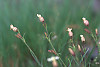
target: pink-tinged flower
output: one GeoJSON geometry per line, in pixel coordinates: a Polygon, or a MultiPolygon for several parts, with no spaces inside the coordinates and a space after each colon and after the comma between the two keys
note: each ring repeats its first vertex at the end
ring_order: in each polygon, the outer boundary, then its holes
{"type": "Polygon", "coordinates": [[[75,56],[75,52],[70,48],[68,48],[69,51],[72,56],[75,56]]]}
{"type": "Polygon", "coordinates": [[[37,14],[38,19],[39,17],[40,22],[44,22],[44,18],[39,14],[37,14]]]}
{"type": "Polygon", "coordinates": [[[85,39],[83,35],[80,35],[82,43],[83,42],[85,42],[85,39]]]}
{"type": "Polygon", "coordinates": [[[88,26],[89,26],[89,24],[88,20],[85,20],[87,19],[83,17],[82,19],[85,25],[88,26]]]}
{"type": "Polygon", "coordinates": [[[96,35],[98,35],[98,29],[97,28],[95,29],[96,35]]]}
{"type": "Polygon", "coordinates": [[[18,32],[18,31],[17,27],[15,27],[11,24],[10,26],[10,30],[13,30],[14,32],[18,32]]]}
{"type": "Polygon", "coordinates": [[[79,44],[78,45],[78,49],[81,53],[81,48],[79,44]]]}
{"type": "Polygon", "coordinates": [[[58,64],[56,60],[58,60],[60,58],[57,56],[53,57],[47,59],[48,62],[52,62],[53,67],[58,67],[58,64]]]}
{"type": "Polygon", "coordinates": [[[72,28],[68,28],[67,31],[69,32],[69,36],[72,37],[73,37],[73,33],[72,30],[71,32],[72,28]]]}

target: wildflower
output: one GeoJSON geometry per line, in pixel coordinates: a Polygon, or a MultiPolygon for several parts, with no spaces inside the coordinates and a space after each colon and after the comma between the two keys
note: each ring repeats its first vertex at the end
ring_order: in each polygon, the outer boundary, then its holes
{"type": "Polygon", "coordinates": [[[58,64],[56,60],[58,60],[60,58],[57,56],[49,58],[47,58],[48,63],[49,62],[52,62],[53,67],[58,67],[58,64]]]}
{"type": "Polygon", "coordinates": [[[40,22],[44,22],[44,18],[39,14],[37,14],[38,19],[39,17],[40,22]]]}
{"type": "Polygon", "coordinates": [[[10,30],[12,30],[14,26],[11,24],[10,26],[10,30]]]}
{"type": "Polygon", "coordinates": [[[53,53],[56,55],[56,52],[53,50],[48,50],[48,52],[53,53]]]}
{"type": "Polygon", "coordinates": [[[73,35],[73,34],[71,30],[72,30],[72,28],[68,28],[67,32],[68,30],[69,33],[69,35],[72,39],[73,35]]]}
{"type": "Polygon", "coordinates": [[[83,42],[85,42],[85,39],[83,35],[80,35],[82,43],[83,42]]]}
{"type": "Polygon", "coordinates": [[[88,26],[89,26],[89,24],[88,20],[85,20],[87,19],[83,17],[82,19],[85,25],[88,26]]]}
{"type": "Polygon", "coordinates": [[[11,24],[10,26],[10,30],[13,30],[14,32],[18,32],[18,31],[17,27],[15,27],[11,24]]]}
{"type": "Polygon", "coordinates": [[[89,34],[90,34],[90,31],[87,29],[83,29],[89,34]]]}
{"type": "Polygon", "coordinates": [[[98,29],[97,28],[95,29],[96,35],[98,35],[98,29]]]}
{"type": "Polygon", "coordinates": [[[81,53],[81,48],[79,44],[78,45],[78,49],[81,53]]]}
{"type": "Polygon", "coordinates": [[[75,56],[75,52],[70,48],[68,48],[69,51],[72,56],[75,56]]]}

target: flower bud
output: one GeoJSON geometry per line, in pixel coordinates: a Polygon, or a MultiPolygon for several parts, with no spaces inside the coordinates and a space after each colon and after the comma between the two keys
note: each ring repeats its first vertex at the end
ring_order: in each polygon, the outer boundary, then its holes
{"type": "Polygon", "coordinates": [[[71,55],[74,56],[75,56],[75,52],[70,48],[68,49],[71,55]]]}
{"type": "Polygon", "coordinates": [[[83,29],[89,34],[90,34],[90,31],[87,29],[83,29]]]}
{"type": "Polygon", "coordinates": [[[98,35],[98,29],[97,28],[95,29],[96,35],[98,35]]]}
{"type": "Polygon", "coordinates": [[[17,33],[17,35],[14,35],[18,38],[21,39],[22,38],[21,34],[17,33]]]}
{"type": "Polygon", "coordinates": [[[46,32],[45,31],[44,33],[47,38],[48,36],[46,32]]]}
{"type": "Polygon", "coordinates": [[[85,20],[87,19],[83,17],[82,19],[85,25],[88,26],[89,26],[89,24],[88,20],[85,20]]]}
{"type": "Polygon", "coordinates": [[[78,47],[78,49],[81,53],[81,48],[79,44],[78,47]]]}
{"type": "Polygon", "coordinates": [[[47,51],[56,55],[56,52],[53,50],[49,50],[47,51]]]}

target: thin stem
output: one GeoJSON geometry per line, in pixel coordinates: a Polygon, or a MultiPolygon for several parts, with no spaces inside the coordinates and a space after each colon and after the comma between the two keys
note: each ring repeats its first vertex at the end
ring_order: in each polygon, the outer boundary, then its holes
{"type": "Polygon", "coordinates": [[[63,63],[64,67],[66,67],[65,63],[64,63],[57,52],[54,47],[50,39],[47,38],[47,39],[49,42],[52,48],[55,52],[59,58],[62,63],[63,63]]]}
{"type": "Polygon", "coordinates": [[[77,62],[73,56],[72,56],[76,64],[79,66],[78,62],[77,62]]]}
{"type": "Polygon", "coordinates": [[[39,65],[39,66],[43,67],[43,65],[41,65],[37,57],[30,47],[29,47],[24,38],[21,38],[21,39],[25,44],[30,51],[31,54],[39,65]]]}
{"type": "Polygon", "coordinates": [[[80,64],[83,60],[83,59],[89,50],[89,47],[83,56],[80,62],[80,64]]]}
{"type": "Polygon", "coordinates": [[[73,57],[70,62],[70,59],[68,59],[70,64],[69,65],[68,67],[71,67],[71,64],[73,60],[73,57]]]}

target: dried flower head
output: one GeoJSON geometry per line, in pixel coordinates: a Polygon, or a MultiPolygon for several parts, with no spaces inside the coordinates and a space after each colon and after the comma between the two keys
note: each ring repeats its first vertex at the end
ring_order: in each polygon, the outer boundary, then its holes
{"type": "Polygon", "coordinates": [[[13,30],[14,32],[18,32],[18,31],[17,27],[15,27],[11,24],[10,26],[10,30],[13,30]]]}
{"type": "Polygon", "coordinates": [[[83,42],[85,42],[85,39],[83,35],[80,35],[82,43],[83,42]]]}
{"type": "Polygon", "coordinates": [[[39,17],[40,22],[44,22],[44,18],[39,14],[37,14],[38,19],[39,17]]]}
{"type": "Polygon", "coordinates": [[[58,67],[58,64],[56,60],[58,60],[60,58],[57,56],[53,57],[47,59],[48,62],[52,62],[53,67],[58,67]]]}
{"type": "Polygon", "coordinates": [[[70,48],[68,48],[69,51],[72,56],[75,56],[75,52],[70,48]]]}
{"type": "Polygon", "coordinates": [[[88,20],[85,20],[87,19],[83,17],[82,19],[85,25],[88,26],[89,26],[89,24],[88,20]]]}

